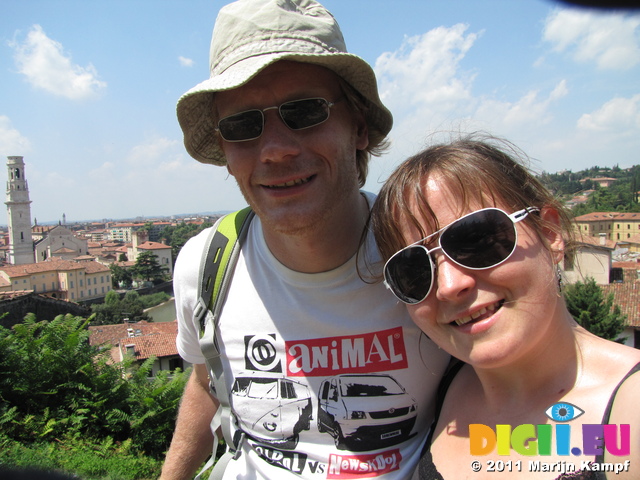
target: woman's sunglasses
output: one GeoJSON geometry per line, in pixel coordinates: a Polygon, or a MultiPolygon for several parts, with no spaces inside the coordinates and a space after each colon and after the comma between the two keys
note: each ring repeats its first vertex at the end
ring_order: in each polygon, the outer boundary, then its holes
{"type": "Polygon", "coordinates": [[[286,102],[278,106],[249,110],[228,116],[219,120],[216,130],[225,141],[232,142],[238,142],[247,141],[259,138],[263,132],[264,126],[264,111],[277,109],[282,120],[289,129],[298,130],[309,128],[323,123],[329,118],[330,108],[336,104],[321,98],[309,98],[286,102]]]}
{"type": "Polygon", "coordinates": [[[387,286],[399,300],[407,304],[418,304],[426,298],[433,288],[435,267],[431,254],[439,249],[453,262],[460,266],[475,270],[492,268],[506,261],[513,253],[517,244],[517,231],[514,224],[524,219],[529,213],[539,211],[538,207],[529,207],[509,215],[499,208],[486,208],[467,214],[428,236],[396,252],[384,265],[384,279],[387,286]],[[427,248],[422,244],[439,233],[438,246],[431,249],[427,248]]]}

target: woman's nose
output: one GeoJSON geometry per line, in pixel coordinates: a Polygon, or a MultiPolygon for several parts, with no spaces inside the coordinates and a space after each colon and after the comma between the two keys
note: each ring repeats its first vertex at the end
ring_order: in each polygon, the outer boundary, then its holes
{"type": "Polygon", "coordinates": [[[476,271],[461,266],[455,263],[443,254],[439,254],[437,259],[436,266],[436,284],[435,286],[437,299],[441,301],[451,301],[459,299],[471,291],[476,285],[476,271]]]}

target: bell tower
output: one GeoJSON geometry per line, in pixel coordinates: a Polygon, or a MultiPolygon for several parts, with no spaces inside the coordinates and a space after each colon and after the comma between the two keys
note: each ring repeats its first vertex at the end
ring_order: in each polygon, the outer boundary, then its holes
{"type": "Polygon", "coordinates": [[[34,252],[31,227],[30,204],[28,186],[25,176],[25,168],[22,156],[8,156],[7,166],[8,170],[6,200],[8,215],[9,241],[9,248],[8,263],[15,265],[34,263],[34,252]]]}

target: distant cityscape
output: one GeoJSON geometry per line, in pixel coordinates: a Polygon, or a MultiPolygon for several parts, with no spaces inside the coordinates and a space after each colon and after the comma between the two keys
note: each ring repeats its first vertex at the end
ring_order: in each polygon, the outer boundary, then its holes
{"type": "MultiPolygon", "coordinates": [[[[23,157],[10,155],[7,159],[8,176],[6,198],[8,226],[0,229],[0,313],[8,311],[9,302],[63,302],[67,305],[99,301],[112,290],[119,289],[123,286],[113,282],[112,273],[114,268],[131,269],[142,254],[152,255],[166,273],[166,280],[170,282],[177,250],[162,237],[167,227],[182,227],[192,225],[192,233],[207,223],[214,223],[223,213],[184,214],[161,217],[67,223],[65,214],[58,223],[40,224],[31,221],[31,204],[23,157]]],[[[611,211],[586,213],[575,218],[576,229],[582,234],[579,247],[573,255],[567,255],[560,265],[564,280],[570,284],[593,277],[605,294],[614,296],[614,301],[627,317],[627,328],[623,335],[629,345],[640,347],[640,213],[611,211]]],[[[616,183],[616,178],[596,176],[573,183],[587,182],[596,189],[568,196],[567,201],[574,205],[584,204],[599,188],[606,188],[616,183]]],[[[133,289],[145,286],[133,283],[133,289]]]]}

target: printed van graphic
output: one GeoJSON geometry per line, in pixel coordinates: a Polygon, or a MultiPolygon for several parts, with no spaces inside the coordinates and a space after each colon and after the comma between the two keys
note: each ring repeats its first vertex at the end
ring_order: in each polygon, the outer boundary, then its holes
{"type": "Polygon", "coordinates": [[[333,436],[337,448],[343,450],[364,451],[373,450],[382,446],[395,445],[409,438],[417,417],[417,403],[394,378],[388,375],[355,375],[347,374],[333,377],[324,381],[320,388],[317,420],[319,431],[333,436]]]}
{"type": "Polygon", "coordinates": [[[406,354],[402,327],[355,336],[331,337],[317,339],[290,341],[286,342],[286,370],[287,376],[331,376],[337,373],[373,373],[407,368],[408,363],[406,354]]]}
{"type": "Polygon", "coordinates": [[[312,403],[308,388],[301,383],[284,378],[252,377],[236,377],[232,391],[234,409],[242,430],[256,440],[286,449],[294,449],[298,442],[300,431],[310,429],[312,414],[312,403]]]}

